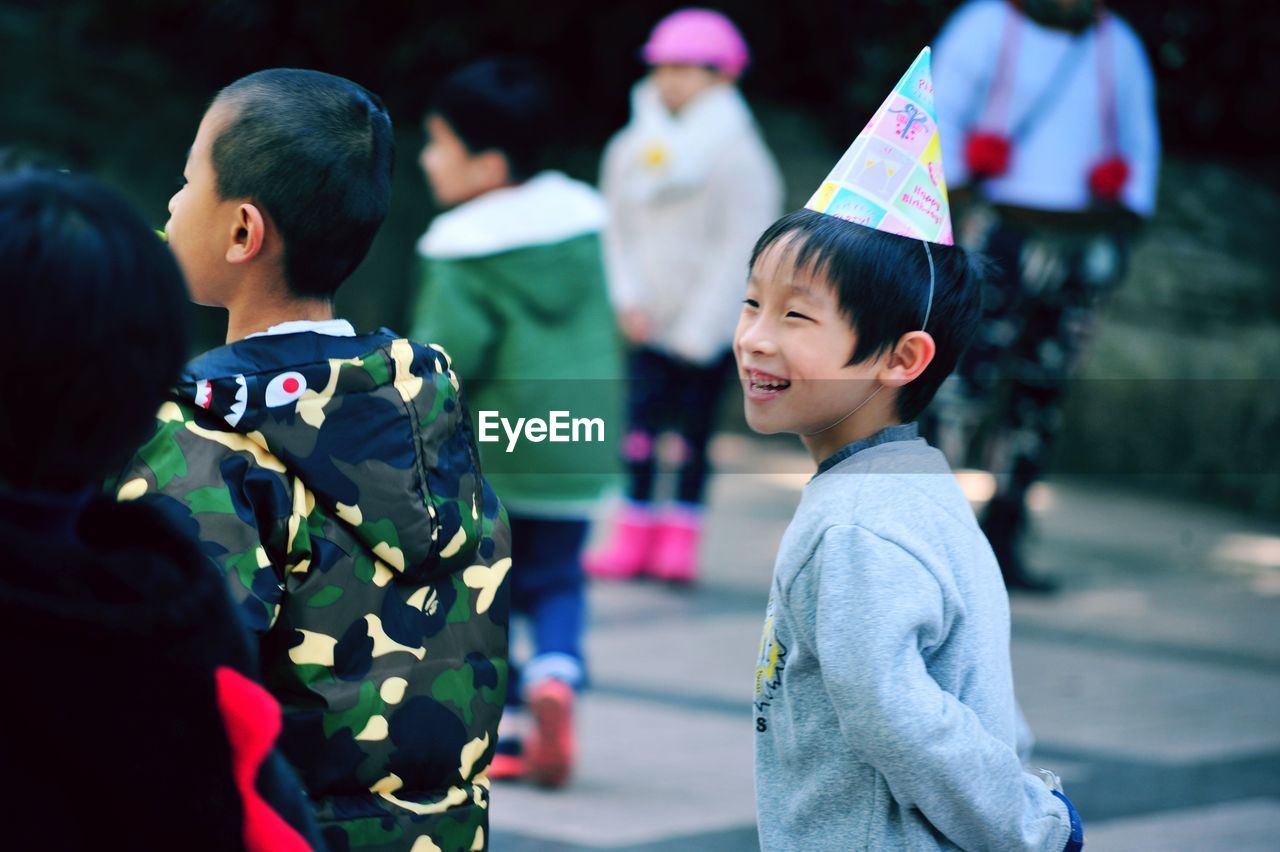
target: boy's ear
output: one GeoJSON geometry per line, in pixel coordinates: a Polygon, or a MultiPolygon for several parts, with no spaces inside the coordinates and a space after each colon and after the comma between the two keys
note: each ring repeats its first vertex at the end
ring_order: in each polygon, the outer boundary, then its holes
{"type": "Polygon", "coordinates": [[[890,387],[899,388],[918,378],[934,359],[936,352],[936,344],[931,335],[924,331],[918,330],[903,335],[889,354],[880,371],[878,378],[881,383],[890,387]]]}
{"type": "Polygon", "coordinates": [[[233,264],[243,263],[253,259],[261,253],[264,244],[266,223],[263,214],[255,204],[243,203],[237,207],[231,242],[226,254],[226,261],[233,264]]]}

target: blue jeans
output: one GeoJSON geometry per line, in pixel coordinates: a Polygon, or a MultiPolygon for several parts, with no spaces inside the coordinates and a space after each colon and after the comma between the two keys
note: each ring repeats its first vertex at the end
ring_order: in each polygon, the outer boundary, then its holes
{"type": "Polygon", "coordinates": [[[520,668],[512,661],[507,694],[507,706],[516,708],[522,704],[522,685],[553,677],[579,689],[586,679],[582,651],[582,638],[585,615],[584,575],[581,565],[581,554],[588,530],[588,521],[535,518],[511,515],[512,536],[511,609],[514,614],[527,618],[532,626],[534,656],[520,668]]]}

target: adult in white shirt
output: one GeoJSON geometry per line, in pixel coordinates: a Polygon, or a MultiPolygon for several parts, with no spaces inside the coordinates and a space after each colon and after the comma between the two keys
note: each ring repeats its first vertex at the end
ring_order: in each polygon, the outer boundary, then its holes
{"type": "Polygon", "coordinates": [[[962,243],[991,257],[997,265],[984,292],[984,317],[979,333],[925,427],[957,465],[977,463],[997,474],[997,491],[982,520],[1009,588],[1045,592],[1053,584],[1027,574],[1018,550],[1026,519],[1025,494],[1043,473],[1060,414],[1063,391],[1088,340],[1100,302],[1123,278],[1132,234],[1154,212],[1160,149],[1151,66],[1134,30],[1096,0],[976,0],[961,7],[945,25],[934,48],[934,81],[943,158],[962,243]],[[982,447],[970,440],[980,422],[991,424],[982,447]]]}

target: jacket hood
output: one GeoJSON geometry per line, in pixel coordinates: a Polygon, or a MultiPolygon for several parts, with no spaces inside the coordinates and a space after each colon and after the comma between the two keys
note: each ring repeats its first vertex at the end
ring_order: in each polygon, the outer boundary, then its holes
{"type": "Polygon", "coordinates": [[[521,248],[559,243],[580,236],[601,231],[608,216],[603,199],[593,187],[555,171],[544,171],[520,185],[491,191],[436,217],[418,242],[417,249],[423,257],[439,259],[456,259],[482,257],[521,248]]]}
{"type": "Polygon", "coordinates": [[[414,344],[384,329],[374,334],[346,337],[299,333],[250,338],[214,350],[190,362],[175,392],[194,408],[194,420],[185,426],[218,444],[251,453],[259,467],[287,476],[292,493],[291,538],[317,505],[349,527],[371,555],[414,583],[430,577],[461,547],[469,521],[457,516],[470,505],[474,520],[485,498],[469,425],[460,404],[458,382],[442,349],[414,344]]]}
{"type": "Polygon", "coordinates": [[[441,261],[483,265],[483,275],[501,280],[501,290],[533,314],[549,321],[571,315],[575,306],[592,297],[589,290],[600,283],[592,278],[565,273],[583,267],[581,239],[596,240],[589,249],[598,253],[602,265],[604,256],[597,240],[608,219],[603,199],[593,187],[549,170],[519,186],[492,191],[436,218],[418,243],[418,251],[428,262],[441,261]]]}
{"type": "Polygon", "coordinates": [[[698,94],[679,114],[673,115],[662,103],[655,85],[647,77],[636,84],[631,91],[631,120],[622,133],[629,146],[627,157],[635,163],[617,190],[627,202],[644,205],[704,190],[710,175],[723,161],[726,154],[745,137],[757,133],[750,109],[735,86],[727,84],[715,85],[698,94]]]}
{"type": "Polygon", "coordinates": [[[21,565],[48,564],[58,570],[16,571],[0,576],[0,611],[9,627],[15,620],[41,624],[41,630],[82,636],[89,632],[112,642],[153,641],[162,636],[172,643],[192,630],[191,623],[202,623],[209,609],[220,604],[231,618],[221,578],[205,564],[196,543],[181,533],[151,507],[94,498],[74,522],[80,537],[70,541],[52,541],[41,531],[33,531],[24,520],[0,515],[0,538],[11,558],[21,565]]]}
{"type": "Polygon", "coordinates": [[[130,849],[167,850],[181,832],[195,832],[186,848],[233,850],[260,848],[246,843],[245,788],[237,789],[236,733],[255,735],[250,760],[263,761],[253,789],[264,808],[318,839],[299,784],[271,751],[276,734],[268,729],[274,704],[245,678],[259,669],[218,570],[203,557],[196,544],[153,507],[98,497],[77,516],[73,538],[54,542],[8,511],[0,511],[0,543],[6,554],[6,571],[0,573],[0,640],[9,648],[23,647],[6,661],[6,673],[26,689],[27,698],[0,711],[6,729],[24,731],[5,745],[5,761],[24,768],[22,783],[6,785],[5,805],[28,818],[5,828],[6,848],[92,848],[103,832],[128,834],[130,849]],[[68,774],[95,794],[76,808],[75,820],[58,828],[53,841],[48,827],[66,816],[66,805],[42,792],[65,781],[68,774]],[[250,690],[255,704],[221,686],[230,681],[250,690]],[[138,820],[138,794],[147,789],[147,818],[138,820]]]}

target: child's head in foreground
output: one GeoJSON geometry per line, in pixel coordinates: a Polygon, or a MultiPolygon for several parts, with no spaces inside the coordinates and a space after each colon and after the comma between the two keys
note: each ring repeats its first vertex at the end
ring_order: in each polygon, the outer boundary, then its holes
{"type": "Polygon", "coordinates": [[[424,120],[427,141],[418,159],[438,205],[451,208],[496,189],[521,184],[536,174],[554,131],[555,107],[549,81],[533,63],[513,58],[492,58],[477,61],[453,72],[440,85],[424,120]]]}
{"type": "Polygon", "coordinates": [[[184,186],[170,199],[166,232],[197,303],[227,307],[246,280],[283,283],[282,298],[331,300],[339,286],[363,260],[388,210],[394,150],[390,118],[379,97],[347,79],[315,71],[292,69],[270,69],[246,76],[220,91],[202,118],[184,169],[184,186]]]}
{"type": "Polygon", "coordinates": [[[871,435],[887,426],[912,421],[924,410],[973,337],[979,315],[981,272],[975,260],[961,248],[931,243],[928,247],[936,273],[931,307],[929,257],[921,241],[878,231],[810,210],[798,210],[780,219],[761,236],[753,251],[746,297],[733,343],[744,388],[746,417],[753,430],[764,433],[791,432],[800,434],[816,459],[824,458],[846,444],[871,435]]]}
{"type": "Polygon", "coordinates": [[[716,85],[735,83],[749,64],[750,54],[745,40],[735,25],[720,12],[701,8],[686,8],[675,11],[658,22],[641,52],[643,59],[651,67],[650,78],[662,102],[671,113],[678,114],[701,93],[716,85]]]}
{"type": "Polygon", "coordinates": [[[11,322],[0,340],[0,399],[0,487],[21,491],[74,492],[96,484],[117,468],[147,435],[167,387],[177,379],[186,353],[186,289],[172,254],[121,196],[90,179],[56,172],[28,169],[0,177],[0,287],[11,322]]]}

